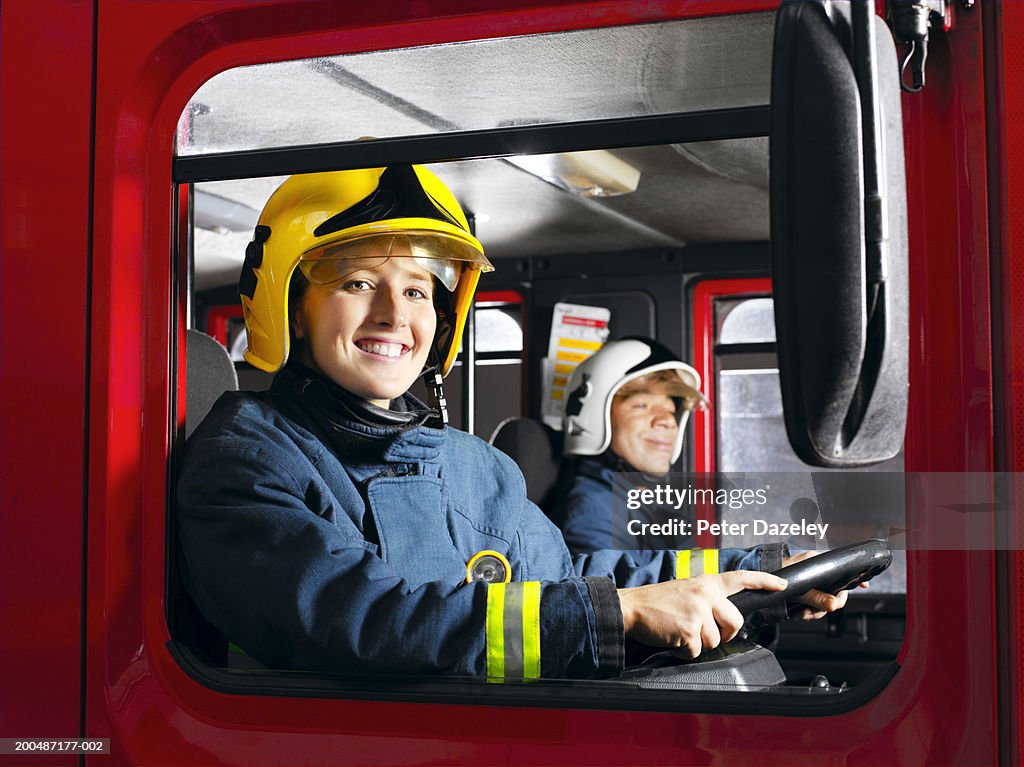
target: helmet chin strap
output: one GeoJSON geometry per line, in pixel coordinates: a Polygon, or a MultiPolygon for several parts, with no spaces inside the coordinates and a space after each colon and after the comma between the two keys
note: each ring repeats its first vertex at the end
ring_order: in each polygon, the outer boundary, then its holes
{"type": "Polygon", "coordinates": [[[439,411],[443,425],[447,426],[449,422],[447,404],[443,389],[443,361],[439,349],[443,338],[446,342],[445,347],[457,341],[451,337],[453,330],[453,325],[450,319],[453,315],[452,300],[452,294],[435,279],[435,306],[437,314],[437,327],[434,340],[428,359],[428,366],[423,373],[424,379],[428,390],[434,400],[433,406],[439,411]]]}
{"type": "MultiPolygon", "coordinates": [[[[426,369],[423,374],[427,388],[433,400],[432,406],[439,411],[443,425],[447,426],[449,422],[446,399],[443,389],[443,380],[439,365],[436,362],[426,369]]],[[[435,355],[432,351],[431,358],[433,359],[435,355]]]]}
{"type": "Polygon", "coordinates": [[[443,426],[447,426],[449,422],[447,404],[443,388],[442,362],[439,358],[437,336],[448,329],[447,324],[441,325],[444,321],[442,311],[438,309],[438,329],[428,357],[428,365],[422,374],[428,391],[434,401],[430,405],[439,412],[443,426]]]}

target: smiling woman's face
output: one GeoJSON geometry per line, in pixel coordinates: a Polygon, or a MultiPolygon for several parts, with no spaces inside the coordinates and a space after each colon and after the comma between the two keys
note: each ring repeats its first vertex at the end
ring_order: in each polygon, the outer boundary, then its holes
{"type": "Polygon", "coordinates": [[[302,361],[350,392],[382,407],[388,407],[391,400],[405,393],[422,371],[433,341],[437,318],[433,302],[434,278],[412,258],[396,256],[389,258],[352,259],[352,272],[332,285],[309,285],[294,316],[295,337],[303,340],[302,361]]]}
{"type": "Polygon", "coordinates": [[[644,389],[628,395],[613,397],[611,409],[611,421],[612,437],[610,446],[613,451],[639,471],[657,475],[664,474],[669,471],[678,428],[676,412],[676,403],[668,394],[668,387],[662,383],[654,382],[644,389]]]}

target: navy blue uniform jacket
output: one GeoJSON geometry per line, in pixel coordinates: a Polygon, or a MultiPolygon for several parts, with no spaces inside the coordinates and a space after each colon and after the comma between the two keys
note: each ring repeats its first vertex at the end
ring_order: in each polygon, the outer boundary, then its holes
{"type": "MultiPolygon", "coordinates": [[[[609,676],[622,670],[624,639],[616,587],[640,585],[675,578],[675,552],[662,552],[640,565],[628,552],[602,551],[571,559],[558,529],[526,497],[523,477],[510,458],[474,436],[449,428],[428,425],[374,426],[350,416],[332,383],[296,364],[279,372],[268,393],[226,393],[188,442],[177,488],[177,518],[185,587],[210,624],[253,657],[273,667],[378,673],[438,673],[508,678],[609,676]],[[497,550],[511,562],[513,584],[497,586],[481,582],[465,583],[467,560],[481,550],[497,550]]],[[[722,551],[721,569],[764,569],[765,551],[722,551]]],[[[409,410],[424,406],[407,394],[399,405],[409,410]]]]}

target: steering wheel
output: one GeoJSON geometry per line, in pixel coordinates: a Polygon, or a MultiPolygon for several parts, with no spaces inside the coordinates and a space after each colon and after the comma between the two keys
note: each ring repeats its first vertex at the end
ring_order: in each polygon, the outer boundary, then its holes
{"type": "Polygon", "coordinates": [[[792,603],[798,597],[814,589],[834,594],[871,579],[888,568],[892,560],[892,552],[887,542],[880,539],[870,539],[831,550],[777,570],[774,574],[786,579],[788,584],[784,590],[775,592],[760,590],[745,590],[728,597],[746,619],[757,613],[787,603],[792,603]]]}
{"type": "MultiPolygon", "coordinates": [[[[651,655],[641,665],[625,669],[618,680],[631,686],[673,689],[761,689],[786,683],[786,676],[771,652],[741,636],[691,660],[680,657],[675,650],[664,650],[651,655]]],[[[752,617],[762,627],[780,619],[787,611],[775,610],[769,615],[762,611],[788,604],[812,589],[833,593],[871,579],[886,569],[892,562],[892,552],[886,540],[871,539],[832,550],[780,569],[774,573],[788,580],[787,588],[781,591],[745,590],[729,597],[746,619],[752,617]]],[[[828,680],[819,676],[811,686],[817,688],[819,678],[828,687],[828,680]]]]}

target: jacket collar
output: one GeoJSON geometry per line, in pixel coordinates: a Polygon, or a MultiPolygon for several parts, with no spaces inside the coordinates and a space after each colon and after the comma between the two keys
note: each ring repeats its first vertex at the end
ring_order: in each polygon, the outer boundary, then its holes
{"type": "Polygon", "coordinates": [[[343,463],[364,464],[413,462],[428,462],[437,459],[446,434],[446,429],[432,410],[408,392],[392,402],[390,410],[377,407],[357,397],[327,378],[298,362],[290,362],[276,376],[270,390],[270,396],[273,404],[317,435],[343,463]]]}
{"type": "Polygon", "coordinates": [[[601,479],[606,482],[610,482],[617,478],[624,484],[639,486],[643,485],[663,483],[667,481],[670,475],[653,475],[642,472],[609,448],[604,453],[594,456],[584,456],[579,458],[577,465],[577,472],[596,479],[601,479]]]}

